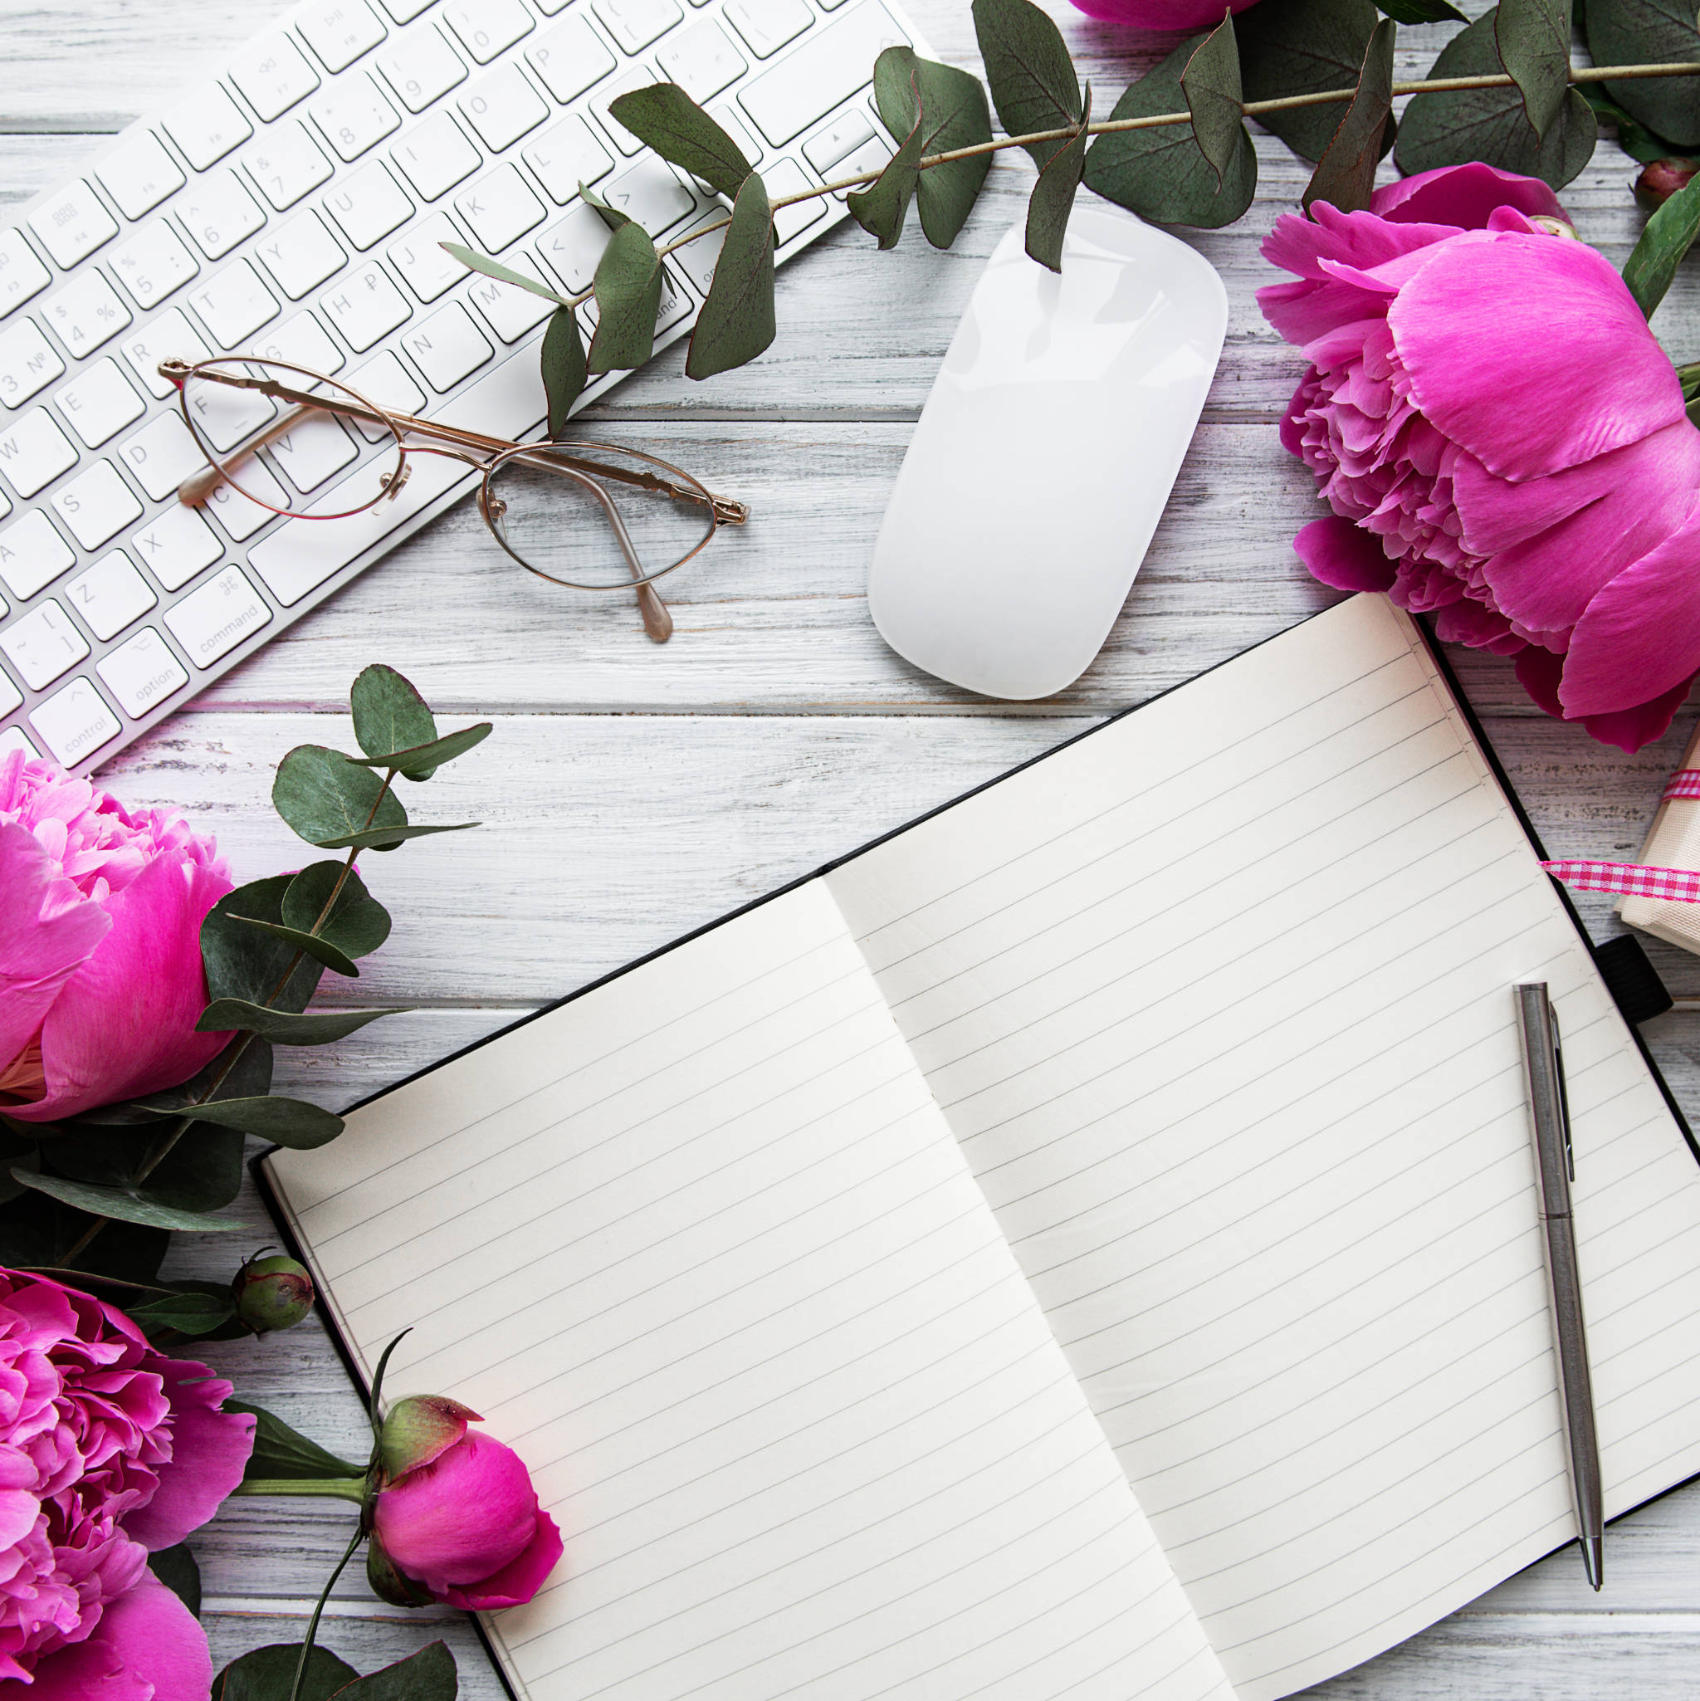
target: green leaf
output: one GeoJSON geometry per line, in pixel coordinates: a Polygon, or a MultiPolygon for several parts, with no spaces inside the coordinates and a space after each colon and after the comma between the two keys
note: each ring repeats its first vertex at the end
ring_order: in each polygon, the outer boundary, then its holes
{"type": "Polygon", "coordinates": [[[1197,144],[1220,184],[1234,164],[1244,133],[1241,85],[1236,41],[1231,15],[1199,42],[1181,73],[1182,91],[1185,95],[1197,144]]]}
{"type": "Polygon", "coordinates": [[[922,175],[919,168],[923,147],[922,121],[917,115],[901,144],[875,182],[863,190],[852,192],[846,198],[847,208],[858,224],[875,237],[881,250],[893,249],[899,241],[909,208],[922,175]]]}
{"type": "Polygon", "coordinates": [[[307,866],[292,877],[282,902],[282,923],[301,933],[313,931],[335,890],[337,901],[318,931],[348,958],[361,958],[374,952],[387,940],[392,922],[386,909],[370,896],[358,873],[338,861],[323,861],[307,866]]]}
{"type": "Polygon", "coordinates": [[[566,432],[571,409],[589,381],[585,347],[574,308],[562,305],[550,317],[541,346],[540,364],[547,404],[547,431],[551,440],[558,440],[566,432]]]}
{"type": "Polygon", "coordinates": [[[349,977],[359,977],[359,967],[327,939],[266,921],[248,920],[243,924],[264,931],[303,952],[330,969],[349,977]]]}
{"type": "Polygon", "coordinates": [[[428,1645],[413,1655],[378,1672],[356,1680],[337,1693],[335,1701],[455,1701],[458,1691],[456,1665],[452,1654],[441,1640],[428,1645]]]}
{"type": "MultiPolygon", "coordinates": [[[[68,1253],[95,1220],[90,1214],[69,1207],[29,1189],[20,1189],[20,1196],[0,1206],[0,1263],[10,1267],[31,1266],[58,1269],[67,1267],[68,1253]]],[[[75,1267],[96,1279],[106,1277],[127,1282],[152,1283],[171,1238],[159,1229],[112,1221],[85,1250],[76,1255],[75,1267]]]]}
{"type": "MultiPolygon", "coordinates": [[[[1592,59],[1596,66],[1700,61],[1700,37],[1693,0],[1589,0],[1583,28],[1592,59]]],[[[1639,122],[1678,145],[1673,151],[1686,151],[1700,143],[1700,80],[1691,76],[1616,81],[1603,85],[1608,95],[1639,122]]]]}
{"type": "Polygon", "coordinates": [[[192,1615],[198,1619],[200,1615],[202,1594],[198,1566],[189,1548],[184,1543],[169,1548],[155,1551],[149,1554],[148,1565],[154,1575],[181,1599],[192,1615]]]}
{"type": "Polygon", "coordinates": [[[307,1005],[322,975],[321,967],[309,961],[298,966],[281,990],[278,983],[296,954],[293,949],[243,924],[248,919],[283,922],[282,904],[294,876],[285,873],[245,885],[222,897],[204,919],[199,937],[210,996],[243,998],[257,1002],[270,1000],[278,1009],[299,1010],[307,1005]]]}
{"type": "MultiPolygon", "coordinates": [[[[367,758],[427,745],[439,738],[434,718],[417,689],[400,672],[378,663],[364,668],[351,686],[350,705],[357,742],[367,758]]],[[[430,766],[416,763],[412,769],[404,770],[409,778],[429,778],[430,766]]]]}
{"type": "Polygon", "coordinates": [[[653,241],[641,227],[629,220],[615,230],[597,265],[593,288],[599,316],[588,355],[588,368],[593,373],[638,367],[650,358],[662,287],[662,267],[653,241]]]}
{"type": "Polygon", "coordinates": [[[611,100],[608,110],[617,121],[665,159],[691,173],[728,198],[736,197],[753,168],[730,134],[677,84],[666,82],[625,92],[611,100]]]}
{"type": "Polygon", "coordinates": [[[236,1400],[226,1400],[223,1410],[254,1416],[256,1423],[254,1448],[244,1472],[244,1480],[260,1480],[349,1478],[356,1479],[365,1476],[365,1468],[334,1455],[264,1408],[236,1400]]]}
{"type": "Polygon", "coordinates": [[[317,1045],[337,1040],[382,1017],[398,1013],[397,1009],[354,1011],[288,1013],[236,999],[220,999],[209,1004],[196,1025],[198,1033],[237,1030],[257,1033],[274,1044],[317,1045]]]}
{"type": "MultiPolygon", "coordinates": [[[[1573,179],[1591,159],[1597,130],[1592,109],[1574,88],[1568,92],[1559,117],[1540,138],[1528,123],[1520,91],[1513,86],[1419,94],[1412,97],[1401,122],[1395,154],[1400,169],[1408,174],[1479,160],[1505,170],[1539,177],[1556,190],[1573,179]]],[[[1495,39],[1495,13],[1490,11],[1446,43],[1430,72],[1431,79],[1500,74],[1495,39]]]]}
{"type": "MultiPolygon", "coordinates": [[[[881,119],[893,137],[908,137],[919,121],[921,129],[920,158],[990,142],[992,134],[987,94],[979,79],[962,70],[917,57],[906,45],[886,48],[875,61],[874,88],[881,119]]],[[[971,212],[992,162],[989,154],[934,166],[921,173],[914,195],[923,231],[932,246],[949,248],[971,212]]]]}
{"type": "Polygon", "coordinates": [[[1648,319],[1669,289],[1681,262],[1700,233],[1700,177],[1694,178],[1650,216],[1641,236],[1623,267],[1623,280],[1648,319]]]}
{"type": "Polygon", "coordinates": [[[1344,213],[1363,209],[1369,205],[1384,136],[1391,114],[1394,43],[1397,25],[1385,18],[1376,25],[1369,42],[1353,99],[1315,170],[1302,200],[1307,212],[1315,200],[1326,201],[1344,213]]]}
{"type": "Polygon", "coordinates": [[[14,1178],[26,1187],[89,1214],[173,1232],[196,1233],[231,1233],[243,1228],[242,1223],[204,1213],[176,1209],[119,1188],[93,1185],[51,1175],[31,1173],[14,1168],[14,1178]]]}
{"type": "MultiPolygon", "coordinates": [[[[1257,156],[1243,125],[1239,126],[1235,155],[1221,181],[1201,152],[1190,125],[1178,124],[1097,136],[1088,151],[1083,177],[1088,189],[1151,221],[1214,228],[1234,222],[1245,212],[1256,192],[1257,156]]],[[[1181,73],[1198,45],[1198,37],[1181,44],[1162,62],[1124,92],[1110,116],[1117,119],[1172,113],[1186,105],[1180,86],[1181,73]]]]}
{"type": "Polygon", "coordinates": [[[627,214],[606,202],[581,180],[579,184],[580,198],[598,213],[605,226],[612,232],[634,222],[627,214]]]}
{"type": "Polygon", "coordinates": [[[1500,63],[1514,79],[1522,95],[1526,117],[1538,136],[1543,136],[1561,113],[1570,85],[1571,0],[1501,0],[1496,9],[1495,38],[1500,63]]]}
{"type": "Polygon", "coordinates": [[[1089,81],[1085,88],[1081,128],[1073,140],[1056,152],[1040,172],[1030,195],[1025,228],[1025,250],[1032,259],[1056,272],[1060,272],[1064,240],[1075,196],[1079,186],[1089,140],[1086,128],[1091,116],[1091,91],[1089,81]]]}
{"type": "Polygon", "coordinates": [[[1578,90],[1598,117],[1614,127],[1618,145],[1622,150],[1641,163],[1646,164],[1681,154],[1682,148],[1644,126],[1614,100],[1597,84],[1578,85],[1578,90]]]}
{"type": "Polygon", "coordinates": [[[494,724],[485,721],[412,747],[353,759],[373,768],[397,767],[405,777],[423,779],[442,765],[475,747],[491,734],[494,724]]]}
{"type": "Polygon", "coordinates": [[[499,281],[521,288],[535,295],[563,306],[571,306],[568,300],[536,279],[507,267],[455,242],[444,241],[438,245],[462,265],[499,281]]]}
{"type": "Polygon", "coordinates": [[[691,335],[685,368],[688,379],[700,380],[756,359],[772,342],[775,335],[774,284],[774,233],[769,198],[761,177],[752,170],[738,192],[708,292],[691,335]]]}
{"type": "Polygon", "coordinates": [[[1382,13],[1398,22],[1413,25],[1436,22],[1469,23],[1468,16],[1447,0],[1375,0],[1382,13]]]}
{"type": "Polygon", "coordinates": [[[193,1337],[207,1334],[221,1327],[233,1317],[235,1307],[226,1289],[222,1294],[194,1291],[170,1294],[161,1298],[123,1307],[128,1316],[151,1336],[156,1332],[171,1331],[193,1337]]]}
{"type": "Polygon", "coordinates": [[[375,827],[324,841],[320,848],[340,848],[390,850],[411,839],[443,833],[467,830],[479,826],[479,821],[448,824],[418,824],[394,828],[375,827]]]}
{"type": "MultiPolygon", "coordinates": [[[[214,1679],[211,1701],[287,1701],[302,1647],[301,1643],[268,1645],[247,1653],[227,1667],[214,1679]]],[[[359,1676],[355,1669],[319,1645],[311,1651],[297,1701],[331,1701],[334,1695],[359,1676]]]]}
{"type": "Polygon", "coordinates": [[[217,1100],[173,1113],[193,1121],[205,1122],[266,1138],[293,1149],[312,1149],[331,1141],[344,1129],[342,1119],[310,1103],[283,1096],[270,1096],[217,1100]]]}
{"type": "Polygon", "coordinates": [[[291,829],[308,842],[323,847],[346,839],[354,833],[405,826],[406,810],[378,774],[342,754],[322,746],[304,745],[289,751],[279,765],[273,788],[273,806],[291,829]]]}
{"type": "MultiPolygon", "coordinates": [[[[112,1188],[172,1209],[198,1213],[220,1210],[237,1198],[243,1179],[243,1140],[239,1132],[216,1126],[193,1127],[161,1160],[140,1189],[131,1188],[129,1179],[148,1141],[133,1128],[80,1126],[69,1131],[40,1153],[43,1173],[74,1182],[112,1188]]],[[[158,1132],[160,1124],[153,1124],[149,1137],[158,1132]]]]}
{"type": "MultiPolygon", "coordinates": [[[[1245,99],[1248,103],[1356,86],[1378,14],[1371,0],[1261,0],[1234,18],[1245,99]]],[[[1256,121],[1307,160],[1319,161],[1347,112],[1347,101],[1318,106],[1295,108],[1256,115],[1256,121]]]]}
{"type": "MultiPolygon", "coordinates": [[[[1009,136],[1072,127],[1079,122],[1082,111],[1080,83],[1058,28],[1051,18],[1030,0],[973,0],[972,14],[980,52],[998,116],[1009,136]]],[[[1067,142],[1067,138],[1030,145],[1027,150],[1041,170],[1067,142]]]]}

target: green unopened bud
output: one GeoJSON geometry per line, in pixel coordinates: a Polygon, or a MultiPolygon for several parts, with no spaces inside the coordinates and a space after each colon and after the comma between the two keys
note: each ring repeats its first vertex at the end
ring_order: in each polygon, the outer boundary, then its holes
{"type": "Polygon", "coordinates": [[[1700,166],[1695,160],[1683,157],[1668,157],[1647,164],[1636,179],[1634,189],[1637,200],[1649,211],[1655,210],[1690,183],[1700,166]]]}
{"type": "Polygon", "coordinates": [[[397,1402],[383,1421],[378,1440],[378,1452],[383,1481],[392,1482],[408,1472],[430,1463],[463,1437],[470,1422],[481,1421],[478,1413],[445,1396],[413,1396],[397,1402]]]}
{"type": "Polygon", "coordinates": [[[238,1320],[252,1332],[262,1334],[289,1328],[303,1320],[311,1309],[316,1295],[309,1273],[301,1263],[285,1255],[250,1258],[239,1270],[231,1285],[232,1298],[238,1320]]]}

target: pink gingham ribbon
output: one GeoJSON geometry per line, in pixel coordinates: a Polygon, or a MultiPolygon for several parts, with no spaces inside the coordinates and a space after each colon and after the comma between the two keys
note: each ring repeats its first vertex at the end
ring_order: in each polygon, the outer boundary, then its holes
{"type": "Polygon", "coordinates": [[[1662,801],[1683,798],[1700,798],[1700,769],[1680,769],[1673,773],[1663,793],[1662,801]]]}
{"type": "MultiPolygon", "coordinates": [[[[1556,878],[1576,888],[1672,902],[1700,903],[1700,872],[1645,866],[1636,864],[1580,860],[1543,861],[1542,867],[1556,878]]],[[[1700,799],[1700,768],[1675,770],[1664,791],[1662,801],[1677,799],[1700,799]]]]}

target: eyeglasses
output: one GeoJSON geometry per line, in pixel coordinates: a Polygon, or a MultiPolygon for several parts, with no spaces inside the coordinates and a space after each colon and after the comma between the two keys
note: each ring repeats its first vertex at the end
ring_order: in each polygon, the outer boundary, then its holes
{"type": "Polygon", "coordinates": [[[428,453],[460,460],[481,472],[478,510],[499,546],[522,568],[554,584],[585,591],[635,590],[646,632],[658,643],[672,635],[672,619],[653,584],[700,554],[721,527],[746,523],[748,505],[714,494],[684,470],[641,451],[593,441],[520,444],[392,410],[317,372],[275,360],[232,357],[197,362],[161,361],[159,372],[178,386],[183,419],[210,465],[179,486],[180,500],[198,507],[223,483],[273,513],[317,521],[348,518],[397,497],[410,475],[409,456],[428,453]],[[352,466],[327,503],[324,492],[334,478],[352,466]]]}

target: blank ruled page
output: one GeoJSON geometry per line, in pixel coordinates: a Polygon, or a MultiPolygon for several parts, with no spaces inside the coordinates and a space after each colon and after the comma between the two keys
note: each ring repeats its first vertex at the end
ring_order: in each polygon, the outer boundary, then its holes
{"type": "Polygon", "coordinates": [[[1413,627],[1381,598],[1358,597],[834,870],[828,881],[1242,1700],[1259,1701],[1305,1687],[1392,1645],[1573,1535],[1510,989],[1519,978],[1550,981],[1563,1023],[1576,1123],[1578,1220],[1611,1512],[1700,1470],[1700,1170],[1413,627]]]}
{"type": "Polygon", "coordinates": [[[367,1375],[387,1340],[411,1325],[387,1375],[391,1393],[442,1391],[469,1403],[524,1457],[566,1540],[566,1562],[535,1602],[490,1621],[508,1677],[529,1701],[1064,1701],[1229,1701],[1232,1692],[829,894],[817,880],[687,944],[363,1108],[332,1147],[273,1156],[270,1170],[342,1329],[367,1375]]]}

